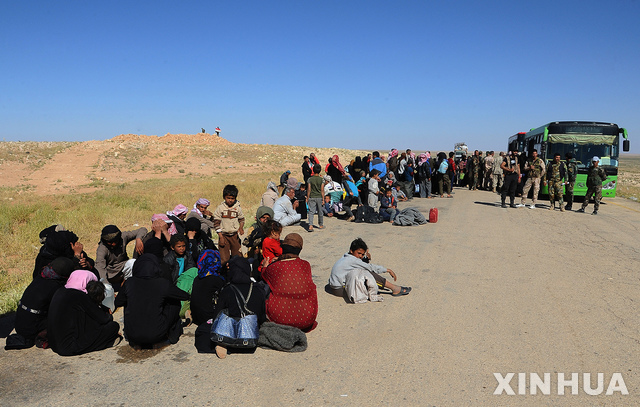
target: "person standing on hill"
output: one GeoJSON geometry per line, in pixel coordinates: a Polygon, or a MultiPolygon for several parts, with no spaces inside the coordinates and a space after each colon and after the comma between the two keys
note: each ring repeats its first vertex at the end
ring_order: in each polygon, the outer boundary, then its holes
{"type": "Polygon", "coordinates": [[[606,172],[599,165],[600,157],[594,156],[592,160],[592,166],[588,169],[587,184],[587,192],[581,207],[577,212],[584,212],[592,195],[594,196],[594,210],[592,215],[596,215],[598,213],[600,202],[602,198],[602,184],[606,181],[607,177],[606,172]]]}

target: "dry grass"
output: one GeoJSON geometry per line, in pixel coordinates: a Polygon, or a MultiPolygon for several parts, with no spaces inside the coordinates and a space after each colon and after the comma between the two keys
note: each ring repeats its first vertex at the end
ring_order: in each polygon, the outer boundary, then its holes
{"type": "Polygon", "coordinates": [[[190,208],[198,198],[204,197],[212,201],[212,209],[222,201],[223,186],[231,182],[239,187],[239,199],[247,218],[247,226],[251,225],[262,194],[270,180],[277,180],[280,174],[265,173],[248,176],[240,174],[191,178],[187,180],[181,179],[150,180],[118,185],[106,185],[103,190],[88,194],[76,194],[52,196],[43,199],[27,193],[16,195],[14,190],[0,188],[0,198],[5,204],[0,206],[0,244],[4,254],[0,259],[0,314],[14,310],[17,303],[30,279],[34,261],[40,247],[38,236],[39,232],[50,225],[60,223],[77,234],[89,256],[94,257],[102,227],[112,223],[124,230],[135,228],[139,225],[149,227],[151,214],[167,212],[180,202],[190,208]]]}
{"type": "Polygon", "coordinates": [[[620,159],[619,175],[618,178],[617,196],[627,198],[636,201],[640,199],[640,155],[623,155],[620,159]]]}
{"type": "Polygon", "coordinates": [[[0,145],[0,164],[16,162],[27,164],[32,170],[41,166],[55,155],[78,143],[76,142],[2,142],[0,145]]]}

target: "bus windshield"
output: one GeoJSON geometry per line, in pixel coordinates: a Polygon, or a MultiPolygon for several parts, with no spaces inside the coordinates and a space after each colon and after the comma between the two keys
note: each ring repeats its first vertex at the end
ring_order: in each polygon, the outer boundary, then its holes
{"type": "Polygon", "coordinates": [[[601,159],[599,165],[603,167],[618,167],[619,147],[617,136],[613,144],[579,144],[549,143],[548,148],[548,153],[547,158],[551,160],[556,153],[560,153],[564,161],[565,154],[570,152],[577,161],[578,168],[586,168],[590,166],[591,161],[594,156],[597,156],[601,159]]]}

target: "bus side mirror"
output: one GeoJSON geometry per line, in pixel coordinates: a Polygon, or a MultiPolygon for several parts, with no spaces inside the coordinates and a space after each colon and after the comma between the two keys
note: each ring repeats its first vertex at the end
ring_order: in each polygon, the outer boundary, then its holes
{"type": "Polygon", "coordinates": [[[624,140],[623,141],[623,150],[624,152],[628,152],[630,150],[630,146],[629,141],[628,139],[624,140]]]}

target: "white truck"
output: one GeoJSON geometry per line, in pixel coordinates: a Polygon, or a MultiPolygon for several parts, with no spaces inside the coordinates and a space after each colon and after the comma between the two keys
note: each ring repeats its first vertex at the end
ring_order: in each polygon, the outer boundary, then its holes
{"type": "Polygon", "coordinates": [[[455,162],[459,162],[463,155],[468,155],[468,148],[465,142],[459,142],[454,145],[454,158],[455,162]]]}

